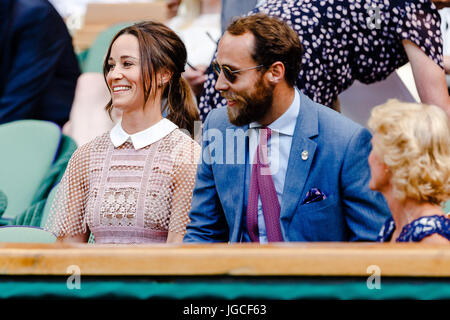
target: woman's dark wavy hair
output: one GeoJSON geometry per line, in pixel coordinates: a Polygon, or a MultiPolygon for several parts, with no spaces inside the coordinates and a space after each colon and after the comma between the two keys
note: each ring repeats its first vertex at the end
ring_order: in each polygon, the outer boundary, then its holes
{"type": "Polygon", "coordinates": [[[281,61],[285,67],[285,79],[290,86],[295,86],[301,67],[301,62],[303,51],[303,47],[296,32],[283,21],[278,18],[269,16],[263,13],[256,14],[239,18],[233,21],[228,27],[227,32],[234,36],[238,36],[248,32],[252,33],[255,38],[255,42],[252,54],[253,60],[258,64],[264,65],[267,70],[274,62],[281,61]]]}
{"type": "MultiPolygon", "coordinates": [[[[173,73],[168,83],[164,85],[162,99],[166,99],[162,110],[167,112],[167,118],[183,129],[188,130],[193,136],[194,126],[194,121],[199,120],[199,114],[195,98],[189,85],[181,75],[184,70],[187,58],[187,54],[185,46],[181,39],[169,27],[157,22],[147,21],[142,22],[126,27],[118,32],[112,40],[107,52],[103,65],[103,73],[105,81],[110,68],[108,62],[111,52],[111,48],[116,39],[120,36],[126,34],[134,35],[138,39],[140,55],[141,72],[144,91],[144,105],[148,100],[152,91],[155,87],[152,85],[156,78],[156,74],[162,70],[166,70],[173,73]]],[[[113,107],[111,98],[105,108],[110,115],[113,107]]]]}

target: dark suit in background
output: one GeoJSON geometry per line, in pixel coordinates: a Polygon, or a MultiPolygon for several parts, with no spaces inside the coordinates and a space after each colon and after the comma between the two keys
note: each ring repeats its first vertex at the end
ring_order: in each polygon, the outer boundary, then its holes
{"type": "Polygon", "coordinates": [[[21,119],[31,119],[48,120],[56,123],[61,126],[68,120],[76,86],[76,82],[80,72],[77,59],[72,44],[72,39],[62,18],[47,0],[0,0],[0,124],[21,119]]]}

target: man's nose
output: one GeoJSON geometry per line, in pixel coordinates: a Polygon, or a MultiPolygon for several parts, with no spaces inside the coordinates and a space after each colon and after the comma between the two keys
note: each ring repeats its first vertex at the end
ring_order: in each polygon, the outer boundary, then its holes
{"type": "Polygon", "coordinates": [[[220,74],[219,74],[215,85],[215,89],[219,91],[225,91],[229,89],[229,83],[225,77],[223,73],[224,72],[220,72],[220,74]]]}

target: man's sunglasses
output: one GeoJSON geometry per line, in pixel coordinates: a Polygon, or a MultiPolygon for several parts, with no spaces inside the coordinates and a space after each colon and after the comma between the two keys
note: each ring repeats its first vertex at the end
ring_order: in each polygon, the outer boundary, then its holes
{"type": "Polygon", "coordinates": [[[225,77],[229,82],[233,83],[236,79],[236,75],[237,73],[245,71],[259,68],[264,67],[264,65],[260,65],[252,67],[236,70],[231,70],[231,68],[227,66],[221,66],[216,62],[218,61],[212,61],[212,66],[214,70],[218,77],[220,75],[221,71],[223,72],[225,77]]]}

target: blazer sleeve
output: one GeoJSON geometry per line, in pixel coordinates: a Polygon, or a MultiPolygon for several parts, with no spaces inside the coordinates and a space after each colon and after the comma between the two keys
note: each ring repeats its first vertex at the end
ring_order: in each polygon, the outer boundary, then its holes
{"type": "Polygon", "coordinates": [[[350,230],[349,241],[375,241],[380,230],[386,220],[391,214],[386,202],[382,194],[378,192],[370,190],[369,186],[369,182],[371,178],[368,159],[371,149],[371,134],[366,128],[359,128],[352,136],[347,147],[341,172],[341,178],[343,206],[346,222],[350,230]]]}
{"type": "Polygon", "coordinates": [[[0,122],[6,122],[18,119],[33,118],[38,110],[36,110],[43,93],[47,88],[55,73],[56,67],[64,52],[67,41],[67,31],[62,20],[52,8],[41,6],[32,9],[23,9],[14,17],[12,46],[7,50],[11,50],[11,60],[3,63],[8,63],[4,84],[3,93],[0,97],[0,122]]]}
{"type": "Polygon", "coordinates": [[[191,209],[189,214],[190,222],[187,227],[183,242],[227,242],[229,238],[229,230],[217,191],[215,181],[208,144],[210,140],[208,136],[208,129],[211,117],[215,113],[210,111],[204,123],[203,132],[202,150],[200,162],[197,169],[196,180],[191,205],[191,209]]]}

